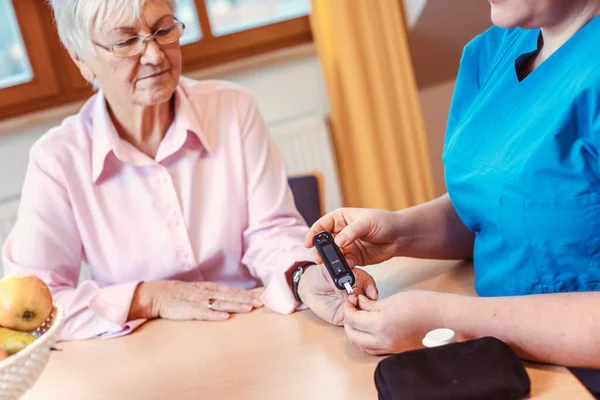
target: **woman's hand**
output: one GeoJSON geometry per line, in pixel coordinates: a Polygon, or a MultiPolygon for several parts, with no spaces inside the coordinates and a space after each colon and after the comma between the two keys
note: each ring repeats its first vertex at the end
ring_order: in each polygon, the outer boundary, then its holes
{"type": "Polygon", "coordinates": [[[367,353],[377,355],[396,353],[421,347],[421,340],[427,332],[435,327],[439,312],[437,305],[440,300],[440,293],[421,291],[404,291],[383,300],[375,302],[361,295],[358,296],[358,307],[347,301],[344,305],[344,325],[347,336],[354,346],[367,353]]]}
{"type": "MultiPolygon", "coordinates": [[[[375,209],[343,208],[323,216],[312,226],[305,239],[305,244],[308,248],[313,247],[313,236],[322,231],[331,232],[335,237],[335,242],[341,249],[350,267],[363,266],[380,263],[398,255],[400,247],[408,238],[401,233],[402,220],[399,213],[375,209]]],[[[317,263],[323,263],[317,254],[316,259],[317,263]]]]}
{"type": "MultiPolygon", "coordinates": [[[[341,291],[336,289],[324,265],[321,264],[308,267],[303,274],[300,280],[298,288],[298,293],[303,303],[311,309],[317,316],[330,323],[336,325],[342,325],[344,318],[344,311],[343,304],[348,295],[345,291],[341,291]]],[[[372,277],[366,271],[359,269],[352,269],[355,276],[355,293],[363,293],[371,299],[376,301],[378,294],[377,287],[372,277]]]]}
{"type": "Polygon", "coordinates": [[[218,321],[227,320],[232,313],[247,313],[263,305],[260,299],[260,291],[254,290],[250,291],[208,282],[157,281],[141,283],[136,290],[129,313],[129,320],[141,318],[161,318],[173,320],[205,320],[218,321]],[[209,299],[211,303],[209,308],[209,299]]]}

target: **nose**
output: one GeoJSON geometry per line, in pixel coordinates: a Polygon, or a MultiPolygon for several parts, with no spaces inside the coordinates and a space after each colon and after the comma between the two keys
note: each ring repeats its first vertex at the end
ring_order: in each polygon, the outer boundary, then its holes
{"type": "Polygon", "coordinates": [[[142,54],[140,61],[143,65],[159,65],[164,61],[165,56],[162,50],[158,44],[152,39],[148,39],[146,48],[142,54]]]}

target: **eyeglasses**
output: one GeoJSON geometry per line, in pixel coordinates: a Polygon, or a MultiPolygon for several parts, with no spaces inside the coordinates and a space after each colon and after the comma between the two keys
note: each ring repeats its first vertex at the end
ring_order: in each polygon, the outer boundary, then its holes
{"type": "Polygon", "coordinates": [[[182,36],[186,25],[180,21],[176,20],[174,23],[160,28],[150,35],[140,35],[131,37],[117,42],[107,46],[94,42],[94,44],[108,51],[113,52],[114,55],[121,58],[136,56],[142,53],[146,50],[149,40],[153,40],[160,46],[165,46],[173,43],[179,40],[182,36]]]}

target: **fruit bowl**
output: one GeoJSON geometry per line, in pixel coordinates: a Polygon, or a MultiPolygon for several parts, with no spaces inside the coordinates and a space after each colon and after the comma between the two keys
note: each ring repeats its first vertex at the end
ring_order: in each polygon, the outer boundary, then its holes
{"type": "Polygon", "coordinates": [[[39,331],[38,336],[32,343],[22,350],[6,359],[0,361],[0,399],[5,400],[19,399],[23,394],[33,386],[38,379],[46,365],[50,356],[50,352],[57,340],[62,327],[64,323],[64,312],[62,308],[55,304],[51,315],[48,321],[39,331]]]}

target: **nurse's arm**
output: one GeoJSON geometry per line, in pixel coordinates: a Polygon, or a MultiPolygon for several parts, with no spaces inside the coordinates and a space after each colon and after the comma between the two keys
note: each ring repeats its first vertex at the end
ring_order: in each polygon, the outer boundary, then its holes
{"type": "Polygon", "coordinates": [[[475,235],[463,224],[447,193],[431,201],[399,211],[402,226],[399,230],[403,233],[397,255],[415,258],[438,259],[472,259],[475,235]]]}
{"type": "Polygon", "coordinates": [[[571,293],[543,294],[512,297],[496,297],[482,298],[438,293],[439,316],[443,321],[443,326],[450,327],[459,335],[466,339],[493,336],[506,342],[524,359],[568,366],[600,368],[600,317],[598,311],[600,307],[600,292],[575,292],[571,293]]]}

